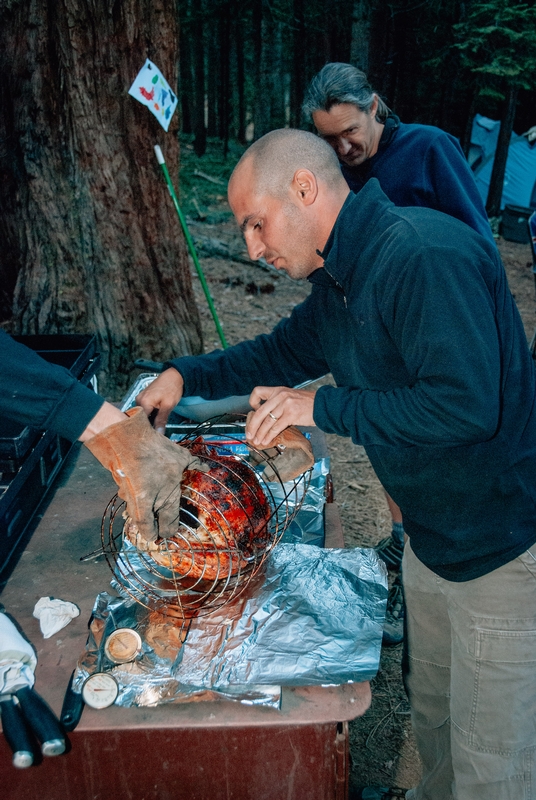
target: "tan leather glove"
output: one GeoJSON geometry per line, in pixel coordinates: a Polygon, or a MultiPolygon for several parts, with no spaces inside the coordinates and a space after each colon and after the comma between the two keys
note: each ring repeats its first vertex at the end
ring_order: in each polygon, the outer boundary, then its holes
{"type": "Polygon", "coordinates": [[[265,464],[264,477],[269,481],[275,481],[279,479],[283,482],[294,479],[313,466],[314,462],[312,447],[308,439],[294,426],[289,426],[272,440],[267,447],[259,451],[250,448],[250,459],[255,464],[265,464]]]}
{"type": "Polygon", "coordinates": [[[184,448],[172,442],[152,428],[142,408],[134,408],[126,412],[128,419],[112,424],[84,443],[101,464],[109,470],[118,486],[118,495],[127,503],[127,512],[138,530],[140,544],[154,542],[158,537],[165,538],[177,533],[182,473],[188,469],[207,470],[206,465],[184,448]]]}

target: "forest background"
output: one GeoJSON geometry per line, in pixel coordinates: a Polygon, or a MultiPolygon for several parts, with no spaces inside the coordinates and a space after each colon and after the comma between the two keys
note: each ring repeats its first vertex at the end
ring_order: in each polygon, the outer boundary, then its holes
{"type": "Polygon", "coordinates": [[[52,4],[28,0],[0,0],[0,239],[0,324],[12,333],[62,333],[96,331],[103,360],[99,383],[108,396],[117,396],[130,383],[134,358],[164,359],[204,351],[203,333],[193,292],[185,240],[154,157],[153,144],[161,144],[182,203],[197,217],[195,183],[180,181],[180,141],[191,143],[202,172],[208,140],[224,159],[216,177],[225,196],[225,182],[243,147],[269,130],[283,126],[312,128],[300,110],[309,79],[328,61],[350,62],[366,71],[373,87],[403,121],[436,125],[458,137],[466,151],[475,112],[502,121],[487,207],[491,219],[500,214],[500,199],[510,132],[523,133],[536,123],[536,5],[520,0],[277,0],[58,0],[52,4]],[[178,93],[180,104],[166,135],[146,109],[126,94],[146,58],[154,61],[178,93]]]}
{"type": "MultiPolygon", "coordinates": [[[[300,114],[304,91],[312,76],[328,61],[350,62],[366,71],[374,88],[403,121],[437,125],[460,139],[466,151],[472,119],[477,112],[502,122],[493,195],[488,201],[488,214],[496,215],[510,131],[521,134],[536,124],[536,6],[532,0],[424,0],[121,0],[0,0],[0,325],[14,334],[95,333],[102,358],[98,389],[113,401],[121,398],[139,372],[133,363],[138,358],[158,360],[211,350],[220,344],[200,286],[190,261],[183,233],[152,148],[161,145],[230,345],[269,330],[308,294],[308,282],[297,283],[249,260],[226,200],[226,181],[248,142],[279,126],[310,127],[300,114]],[[181,101],[166,134],[149,111],[126,93],[147,58],[157,63],[181,101]]],[[[370,712],[351,725],[353,784],[415,785],[419,770],[400,673],[400,648],[384,649],[370,712]]],[[[381,489],[363,449],[340,437],[329,437],[333,476],[348,546],[372,546],[390,531],[390,519],[381,489]]],[[[534,289],[529,246],[499,240],[498,244],[529,337],[534,329],[534,289]]]]}
{"type": "MultiPolygon", "coordinates": [[[[460,139],[467,153],[473,118],[476,112],[504,121],[506,147],[514,122],[520,134],[536,123],[536,14],[529,3],[506,0],[483,2],[388,0],[249,0],[184,0],[180,6],[181,31],[180,86],[183,132],[193,134],[195,154],[204,154],[207,135],[221,138],[225,153],[230,136],[243,144],[281,126],[312,128],[309,120],[303,117],[301,107],[309,80],[329,61],[353,63],[367,74],[372,85],[404,121],[440,126],[460,139]]],[[[493,215],[500,213],[496,205],[489,209],[493,215]]]]}

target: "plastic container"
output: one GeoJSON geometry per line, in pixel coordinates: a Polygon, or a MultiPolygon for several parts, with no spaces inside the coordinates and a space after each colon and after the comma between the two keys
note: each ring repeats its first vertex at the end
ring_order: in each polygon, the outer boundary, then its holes
{"type": "MultiPolygon", "coordinates": [[[[41,431],[2,419],[0,423],[0,592],[5,584],[30,538],[33,529],[31,523],[39,506],[52,485],[64,461],[72,447],[72,443],[52,432],[41,431]]],[[[100,356],[96,351],[97,341],[95,336],[74,334],[55,335],[15,336],[16,340],[36,351],[47,361],[67,367],[84,385],[89,385],[100,364],[100,356]]]]}
{"type": "Polygon", "coordinates": [[[513,205],[506,205],[502,213],[501,228],[501,234],[505,240],[525,244],[529,244],[531,240],[528,223],[529,218],[535,209],[513,205]]]}

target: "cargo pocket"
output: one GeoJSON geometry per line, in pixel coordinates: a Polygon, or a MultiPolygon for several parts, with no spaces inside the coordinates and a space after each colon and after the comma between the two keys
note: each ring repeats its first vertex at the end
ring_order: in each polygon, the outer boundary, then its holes
{"type": "Polygon", "coordinates": [[[527,570],[534,578],[536,581],[536,544],[530,548],[523,553],[519,558],[520,562],[524,565],[527,570]]]}
{"type": "Polygon", "coordinates": [[[536,738],[536,630],[498,630],[477,628],[475,632],[475,675],[473,700],[469,733],[474,745],[499,752],[503,752],[533,746],[536,738]]]}

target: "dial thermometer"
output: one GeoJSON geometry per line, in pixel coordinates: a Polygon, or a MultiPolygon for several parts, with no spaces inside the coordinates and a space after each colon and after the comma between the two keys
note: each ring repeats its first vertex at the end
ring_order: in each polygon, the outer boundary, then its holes
{"type": "Polygon", "coordinates": [[[97,672],[88,677],[82,687],[82,696],[86,704],[95,709],[103,709],[112,705],[115,701],[119,692],[119,686],[115,678],[109,673],[101,672],[97,672]]]}
{"type": "Polygon", "coordinates": [[[109,635],[104,648],[106,657],[114,663],[118,664],[127,663],[134,660],[141,651],[142,647],[142,641],[140,635],[135,630],[128,628],[119,628],[109,635]]]}

